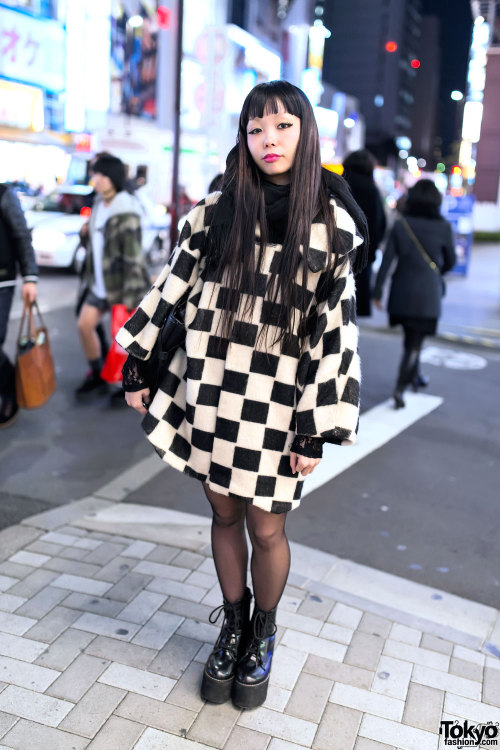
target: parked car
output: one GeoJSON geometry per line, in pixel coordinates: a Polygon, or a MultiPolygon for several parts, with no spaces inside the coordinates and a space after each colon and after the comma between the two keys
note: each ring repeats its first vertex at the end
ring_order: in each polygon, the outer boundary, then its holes
{"type": "Polygon", "coordinates": [[[26,211],[26,219],[32,234],[32,239],[36,260],[39,266],[67,268],[73,271],[77,270],[78,260],[77,256],[80,245],[79,233],[82,226],[89,219],[93,198],[93,189],[89,186],[76,185],[60,187],[45,196],[39,197],[30,210],[26,211]]]}
{"type": "MultiPolygon", "coordinates": [[[[81,248],[79,235],[82,225],[90,219],[94,195],[92,187],[87,185],[66,185],[57,188],[46,196],[38,197],[31,210],[26,211],[26,219],[32,234],[32,241],[38,266],[65,268],[73,272],[78,272],[86,252],[81,248]]],[[[142,224],[143,247],[148,261],[154,264],[161,263],[166,252],[166,243],[168,239],[169,215],[156,210],[155,204],[150,204],[140,201],[142,224]]]]}

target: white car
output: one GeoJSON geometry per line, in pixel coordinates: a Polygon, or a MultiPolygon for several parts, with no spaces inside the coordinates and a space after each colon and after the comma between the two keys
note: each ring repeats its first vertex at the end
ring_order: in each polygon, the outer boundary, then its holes
{"type": "Polygon", "coordinates": [[[36,259],[38,265],[65,268],[76,270],[77,264],[77,252],[80,245],[79,233],[83,224],[88,221],[91,211],[93,189],[89,186],[80,186],[59,187],[46,196],[38,198],[30,210],[25,214],[28,225],[32,233],[32,241],[36,259]]]}
{"type": "MultiPolygon", "coordinates": [[[[72,271],[78,271],[85,256],[85,251],[81,248],[79,235],[82,225],[89,220],[93,198],[93,187],[83,185],[60,186],[46,196],[38,198],[30,210],[26,211],[25,216],[32,235],[32,242],[38,266],[66,268],[72,271]]],[[[165,212],[161,213],[153,203],[149,211],[140,200],[142,225],[143,247],[148,262],[155,263],[163,262],[168,238],[169,221],[170,217],[165,212]]]]}

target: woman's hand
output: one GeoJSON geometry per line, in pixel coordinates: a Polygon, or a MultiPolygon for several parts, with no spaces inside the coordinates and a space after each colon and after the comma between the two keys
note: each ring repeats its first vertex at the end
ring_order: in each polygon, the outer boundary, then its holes
{"type": "Polygon", "coordinates": [[[34,303],[37,297],[37,284],[34,282],[24,282],[22,286],[21,296],[24,303],[26,305],[34,303]]]}
{"type": "Polygon", "coordinates": [[[138,411],[141,415],[145,415],[147,412],[147,407],[149,407],[150,401],[150,389],[148,388],[142,389],[144,390],[133,392],[125,392],[125,397],[127,405],[133,408],[138,411]]]}
{"type": "Polygon", "coordinates": [[[373,302],[374,304],[377,308],[378,309],[382,311],[384,310],[384,307],[382,302],[381,299],[373,299],[373,302]]]}
{"type": "Polygon", "coordinates": [[[317,465],[320,463],[321,459],[315,459],[292,452],[290,454],[290,464],[292,473],[300,472],[303,477],[304,477],[313,472],[317,465]]]}

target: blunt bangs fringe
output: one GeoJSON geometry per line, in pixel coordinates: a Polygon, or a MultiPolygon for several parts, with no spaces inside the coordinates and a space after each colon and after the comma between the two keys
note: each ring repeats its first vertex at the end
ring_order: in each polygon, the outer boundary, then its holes
{"type": "Polygon", "coordinates": [[[273,81],[268,83],[259,84],[250,92],[245,101],[240,117],[240,128],[246,128],[248,121],[256,117],[260,118],[270,114],[277,114],[283,110],[289,114],[299,117],[302,121],[308,101],[303,93],[298,89],[294,91],[290,89],[290,84],[280,81],[273,81]]]}

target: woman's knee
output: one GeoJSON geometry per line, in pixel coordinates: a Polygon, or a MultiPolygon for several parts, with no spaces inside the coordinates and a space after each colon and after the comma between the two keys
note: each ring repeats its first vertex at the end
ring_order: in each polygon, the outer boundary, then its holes
{"type": "Polygon", "coordinates": [[[100,321],[101,316],[99,314],[94,308],[88,309],[90,306],[84,305],[78,318],[77,324],[79,332],[85,335],[93,332],[100,321]]]}
{"type": "Polygon", "coordinates": [[[214,523],[220,527],[227,527],[243,523],[245,514],[245,510],[243,501],[238,501],[230,497],[221,495],[212,491],[204,484],[204,489],[212,509],[214,523]]]}
{"type": "Polygon", "coordinates": [[[250,538],[253,546],[257,546],[261,549],[271,549],[281,543],[286,537],[282,520],[278,517],[277,522],[271,522],[267,519],[263,522],[258,520],[253,522],[248,522],[248,529],[250,538]]]}

